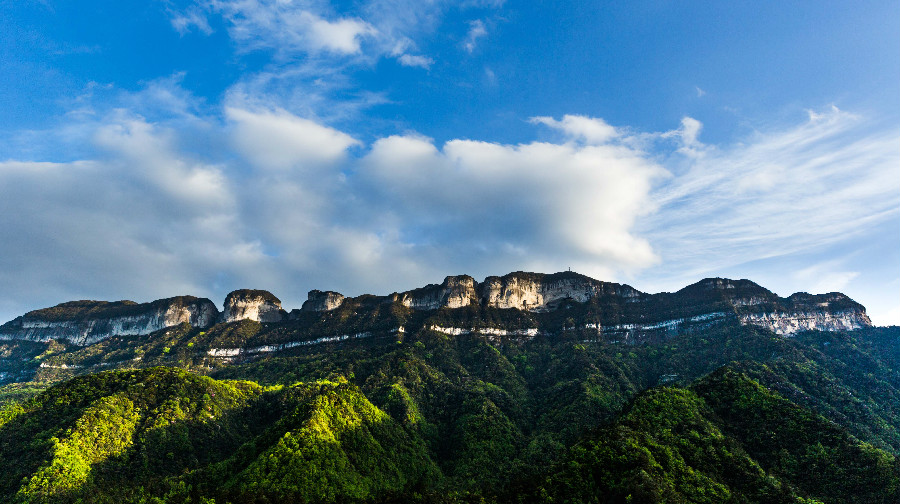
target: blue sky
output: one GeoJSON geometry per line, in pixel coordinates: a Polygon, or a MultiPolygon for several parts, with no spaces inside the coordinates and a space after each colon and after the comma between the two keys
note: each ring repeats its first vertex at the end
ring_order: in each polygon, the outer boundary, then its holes
{"type": "Polygon", "coordinates": [[[778,293],[843,291],[864,304],[877,324],[900,324],[900,127],[900,3],[888,1],[832,2],[678,2],[314,0],[94,1],[0,1],[0,278],[0,320],[70,299],[131,299],[143,301],[186,293],[222,300],[231,289],[246,287],[270,289],[290,308],[300,306],[309,288],[332,289],[351,295],[404,290],[466,272],[477,278],[516,270],[555,271],[571,268],[599,279],[625,282],[647,292],[675,290],[709,275],[752,279],[778,293]]]}

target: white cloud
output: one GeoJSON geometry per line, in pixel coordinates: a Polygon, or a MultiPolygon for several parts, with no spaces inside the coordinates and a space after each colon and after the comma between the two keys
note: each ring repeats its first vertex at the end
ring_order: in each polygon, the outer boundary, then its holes
{"type": "Polygon", "coordinates": [[[206,16],[200,9],[195,6],[183,12],[178,12],[169,10],[170,20],[173,28],[183,36],[190,32],[193,26],[200,31],[209,36],[213,31],[206,16]]]}
{"type": "Polygon", "coordinates": [[[666,132],[660,135],[661,138],[679,138],[681,146],[678,150],[679,153],[691,157],[695,157],[703,155],[704,145],[698,140],[699,134],[702,129],[702,123],[694,118],[685,116],[682,119],[680,128],[666,132]]]}
{"type": "Polygon", "coordinates": [[[304,11],[301,16],[308,24],[310,42],[315,49],[323,49],[346,54],[352,54],[360,52],[360,41],[363,37],[377,33],[375,29],[367,23],[354,19],[341,19],[334,22],[330,22],[304,11]]]}
{"type": "Polygon", "coordinates": [[[470,28],[467,34],[465,41],[463,42],[463,46],[468,53],[472,53],[476,48],[479,39],[485,37],[488,33],[485,25],[482,20],[474,20],[469,22],[470,28]]]}
{"type": "Polygon", "coordinates": [[[701,123],[695,119],[688,117],[684,117],[682,120],[681,137],[683,142],[686,147],[692,147],[698,144],[698,139],[699,133],[702,128],[702,123],[701,123]]]}
{"type": "MultiPolygon", "coordinates": [[[[198,4],[210,12],[220,14],[228,22],[228,31],[232,39],[241,44],[244,50],[272,49],[285,57],[299,52],[314,53],[323,51],[344,55],[360,54],[362,40],[377,35],[377,30],[370,24],[358,18],[342,17],[327,19],[317,11],[321,7],[314,2],[300,1],[295,2],[276,0],[212,0],[198,4]]],[[[172,21],[174,27],[189,27],[199,15],[195,9],[189,9],[186,14],[179,13],[173,14],[172,21]]]]}
{"type": "Polygon", "coordinates": [[[398,59],[398,60],[402,65],[412,67],[419,67],[427,69],[434,63],[434,60],[431,58],[419,55],[402,54],[398,59]]]}
{"type": "Polygon", "coordinates": [[[498,84],[497,83],[497,77],[495,73],[491,68],[485,67],[485,76],[487,80],[488,83],[493,86],[498,84]]]}
{"type": "Polygon", "coordinates": [[[320,125],[313,121],[295,116],[283,110],[254,112],[238,108],[228,107],[225,115],[234,125],[234,141],[239,151],[256,167],[268,169],[308,169],[341,161],[346,155],[347,149],[360,143],[352,137],[335,129],[320,125]]]}
{"type": "Polygon", "coordinates": [[[606,143],[620,135],[616,129],[608,124],[602,119],[576,115],[565,115],[562,120],[556,120],[550,117],[541,116],[531,118],[529,121],[535,124],[542,124],[561,131],[567,136],[572,139],[580,140],[590,145],[598,145],[606,143]]]}
{"type": "Polygon", "coordinates": [[[72,299],[135,299],[139,301],[180,294],[212,295],[218,273],[226,269],[239,274],[242,269],[262,271],[263,254],[252,240],[243,240],[233,184],[220,168],[173,150],[172,133],[126,113],[110,115],[94,136],[104,154],[96,160],[64,163],[0,162],[0,223],[6,236],[0,243],[0,281],[16,298],[2,300],[2,305],[30,309],[72,299]]]}
{"type": "MultiPolygon", "coordinates": [[[[353,294],[411,288],[453,271],[484,275],[515,269],[559,270],[569,266],[605,278],[652,264],[657,258],[647,242],[631,231],[637,218],[652,209],[649,199],[652,182],[664,172],[641,152],[623,146],[534,143],[507,145],[456,139],[437,148],[431,140],[411,134],[376,139],[361,158],[347,157],[347,150],[359,142],[348,134],[281,110],[226,108],[224,122],[192,119],[181,126],[214,129],[233,142],[221,142],[220,162],[193,158],[179,144],[180,132],[125,111],[115,111],[89,127],[102,154],[94,161],[61,164],[8,162],[0,165],[3,212],[0,223],[10,236],[0,246],[3,285],[32,308],[74,298],[132,297],[141,300],[184,293],[210,296],[218,302],[229,289],[251,286],[272,289],[290,306],[299,306],[309,288],[335,288],[353,294]],[[55,286],[32,290],[26,284],[55,286]]],[[[2,306],[20,306],[16,300],[0,299],[2,306]]]]}
{"type": "Polygon", "coordinates": [[[887,312],[882,319],[878,323],[882,325],[889,325],[900,326],[900,304],[887,312]]]}
{"type": "Polygon", "coordinates": [[[380,206],[405,237],[414,229],[422,244],[427,244],[447,255],[455,255],[460,248],[467,251],[467,260],[477,264],[479,251],[501,257],[514,257],[519,264],[545,264],[556,261],[564,249],[566,256],[587,270],[611,274],[615,271],[639,269],[655,262],[656,256],[645,241],[629,232],[635,219],[652,208],[648,198],[652,181],[665,173],[662,169],[645,159],[642,154],[623,147],[536,143],[513,146],[466,140],[449,141],[439,150],[428,139],[412,136],[394,136],[377,141],[362,162],[363,168],[359,175],[374,196],[371,204],[380,206]]]}
{"type": "Polygon", "coordinates": [[[194,208],[217,207],[231,204],[227,179],[218,167],[201,162],[190,161],[176,154],[172,139],[174,132],[161,130],[143,119],[120,111],[109,118],[110,122],[102,126],[96,131],[95,140],[98,145],[115,154],[118,160],[140,180],[149,183],[164,196],[179,201],[182,205],[194,208]]]}

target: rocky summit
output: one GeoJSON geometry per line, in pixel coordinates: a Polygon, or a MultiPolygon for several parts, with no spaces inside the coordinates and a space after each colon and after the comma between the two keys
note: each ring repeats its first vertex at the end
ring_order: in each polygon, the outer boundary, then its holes
{"type": "Polygon", "coordinates": [[[219,316],[219,322],[228,323],[247,319],[262,322],[280,322],[286,317],[286,313],[282,308],[280,300],[267,291],[261,290],[242,289],[229,293],[225,299],[223,312],[219,316]]]}

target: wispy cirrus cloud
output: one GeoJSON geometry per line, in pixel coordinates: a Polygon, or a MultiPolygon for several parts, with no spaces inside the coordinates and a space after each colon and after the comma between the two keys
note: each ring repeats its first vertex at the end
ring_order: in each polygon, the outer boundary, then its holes
{"type": "Polygon", "coordinates": [[[792,275],[796,282],[810,286],[808,291],[816,293],[840,292],[852,281],[861,275],[859,271],[848,271],[844,270],[840,261],[833,260],[829,260],[806,267],[796,271],[792,275]]]}
{"type": "Polygon", "coordinates": [[[410,67],[420,67],[426,69],[428,69],[435,61],[431,58],[419,55],[402,54],[402,55],[398,57],[398,60],[402,65],[410,67]]]}
{"type": "Polygon", "coordinates": [[[229,35],[239,46],[240,50],[249,51],[268,48],[282,57],[288,57],[299,52],[313,54],[325,52],[341,55],[352,55],[360,53],[363,40],[378,35],[378,31],[370,24],[361,19],[349,16],[332,16],[328,20],[323,14],[324,6],[319,2],[306,1],[288,2],[273,0],[210,0],[197,3],[183,11],[170,11],[170,17],[173,27],[182,33],[194,27],[206,33],[212,31],[206,16],[212,14],[219,15],[226,21],[229,35]]]}
{"type": "Polygon", "coordinates": [[[214,33],[203,10],[195,6],[191,6],[190,8],[180,11],[171,8],[167,9],[170,22],[173,28],[183,36],[195,29],[207,35],[214,33]]]}
{"type": "Polygon", "coordinates": [[[477,48],[478,40],[488,35],[487,29],[483,20],[474,20],[469,23],[470,28],[463,43],[463,47],[468,53],[472,53],[477,48]]]}
{"type": "MultiPolygon", "coordinates": [[[[445,1],[429,2],[386,0],[370,0],[342,13],[327,1],[301,0],[287,2],[276,0],[199,0],[184,9],[168,9],[171,25],[182,35],[194,29],[207,34],[212,32],[209,16],[218,16],[224,20],[230,37],[237,45],[239,51],[271,50],[280,60],[295,61],[298,54],[316,58],[331,57],[351,57],[366,64],[383,57],[396,58],[402,65],[428,68],[434,59],[418,51],[416,40],[435,31],[448,9],[473,7],[498,8],[503,2],[474,3],[459,5],[445,1]]],[[[487,34],[484,21],[471,21],[464,46],[470,52],[474,50],[477,40],[487,34]]]]}
{"type": "MultiPolygon", "coordinates": [[[[183,35],[193,30],[210,34],[215,26],[223,24],[239,58],[251,53],[262,54],[263,65],[258,61],[230,86],[226,93],[229,100],[252,101],[291,111],[304,117],[329,120],[359,113],[362,109],[389,101],[385,91],[362,88],[354,77],[354,72],[373,68],[380,60],[391,59],[401,66],[429,70],[439,56],[420,50],[420,44],[430,39],[450,9],[498,8],[503,2],[469,2],[461,4],[447,1],[428,2],[387,0],[371,0],[340,8],[325,0],[199,0],[179,9],[167,8],[172,27],[183,35]]],[[[476,29],[473,33],[476,38],[483,35],[476,29]]]]}
{"type": "Polygon", "coordinates": [[[641,222],[641,235],[648,236],[656,248],[665,251],[663,260],[687,276],[694,276],[750,261],[814,250],[871,230],[874,225],[896,219],[900,211],[900,195],[896,181],[900,171],[900,154],[896,149],[900,136],[893,130],[871,130],[862,118],[833,107],[825,112],[811,112],[807,120],[797,125],[757,133],[734,145],[714,147],[702,144],[698,138],[700,122],[686,119],[678,133],[661,135],[680,138],[682,155],[689,149],[685,160],[672,159],[674,178],[655,191],[654,200],[661,206],[659,211],[641,222]]]}

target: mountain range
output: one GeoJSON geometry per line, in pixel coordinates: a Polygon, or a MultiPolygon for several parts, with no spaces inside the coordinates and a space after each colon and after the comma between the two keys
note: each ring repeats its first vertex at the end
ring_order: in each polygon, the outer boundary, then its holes
{"type": "Polygon", "coordinates": [[[549,274],[516,272],[479,281],[465,274],[403,293],[346,297],[337,292],[312,290],[301,308],[285,309],[278,298],[265,290],[238,290],[227,295],[221,311],[210,299],[182,296],[145,303],[74,301],[26,313],[0,328],[0,502],[539,502],[900,502],[900,327],[874,328],[861,305],[841,293],[777,295],[748,280],[706,279],[673,293],[647,294],[626,285],[600,281],[572,272],[549,274]]]}

